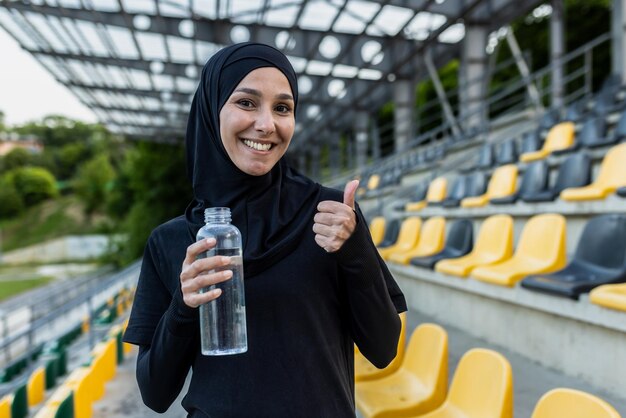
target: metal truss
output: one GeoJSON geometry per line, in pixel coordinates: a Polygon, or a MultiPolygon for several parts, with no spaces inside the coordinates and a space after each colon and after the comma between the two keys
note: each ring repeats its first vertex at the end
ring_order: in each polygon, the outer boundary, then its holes
{"type": "Polygon", "coordinates": [[[203,64],[217,49],[232,43],[249,40],[275,45],[289,57],[299,75],[301,103],[298,109],[295,149],[319,142],[317,125],[339,131],[350,129],[355,111],[375,112],[391,98],[391,83],[398,78],[416,80],[428,76],[419,55],[430,49],[435,65],[442,65],[458,55],[465,25],[484,25],[494,30],[533,7],[539,0],[83,0],[0,0],[0,26],[10,34],[60,82],[68,88],[112,130],[133,137],[162,141],[179,140],[184,134],[188,110],[203,64]]]}

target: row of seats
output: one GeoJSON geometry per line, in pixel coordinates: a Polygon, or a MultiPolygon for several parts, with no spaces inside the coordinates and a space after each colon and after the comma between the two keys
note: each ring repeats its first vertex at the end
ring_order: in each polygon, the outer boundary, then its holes
{"type": "Polygon", "coordinates": [[[572,259],[567,262],[566,251],[566,219],[560,214],[544,214],[531,217],[525,224],[515,248],[513,241],[513,219],[508,215],[501,214],[485,218],[474,243],[472,222],[464,218],[453,222],[445,239],[446,221],[443,217],[432,217],[424,222],[418,217],[410,217],[403,221],[396,240],[388,246],[384,241],[384,217],[375,218],[370,226],[371,234],[384,260],[433,269],[439,272],[458,277],[470,277],[485,282],[510,287],[520,282],[523,288],[578,300],[580,294],[592,291],[590,301],[602,306],[626,311],[626,214],[609,214],[597,216],[587,221],[572,259]]]}
{"type": "Polygon", "coordinates": [[[418,201],[406,203],[405,211],[419,211],[427,206],[460,207],[481,207],[489,204],[511,204],[519,199],[528,202],[539,202],[552,201],[558,196],[565,201],[577,201],[603,199],[614,192],[621,196],[626,195],[626,154],[626,141],[610,149],[605,156],[596,179],[591,183],[591,161],[585,153],[578,153],[569,157],[560,165],[555,183],[551,186],[549,182],[549,168],[545,161],[533,162],[527,166],[518,189],[518,166],[511,164],[496,168],[487,185],[485,173],[479,172],[457,177],[449,191],[446,177],[439,177],[430,182],[427,192],[423,186],[418,186],[418,201]]]}
{"type": "MultiPolygon", "coordinates": [[[[403,332],[398,343],[398,355],[387,368],[372,373],[369,363],[358,351],[355,356],[355,398],[357,409],[365,418],[419,417],[426,418],[513,418],[513,372],[508,360],[498,352],[482,348],[474,348],[465,353],[460,360],[448,389],[448,334],[443,328],[435,324],[422,324],[414,330],[405,350],[406,316],[401,314],[403,332]]],[[[596,396],[572,389],[560,388],[547,392],[536,405],[530,418],[620,418],[618,412],[609,404],[596,396]]]]}
{"type": "MultiPolygon", "coordinates": [[[[29,410],[38,406],[44,401],[46,391],[54,389],[58,379],[67,374],[67,354],[70,346],[80,335],[89,332],[90,321],[88,317],[60,337],[44,344],[37,358],[38,363],[25,377],[18,374],[11,375],[4,383],[15,387],[11,392],[0,399],[0,418],[25,418],[29,416],[29,410]]],[[[109,318],[114,318],[129,308],[132,303],[133,290],[123,289],[97,310],[98,315],[92,320],[96,324],[110,324],[109,318]]],[[[71,400],[60,403],[51,409],[47,405],[53,403],[54,395],[35,416],[42,418],[51,418],[90,417],[92,413],[74,411],[86,411],[83,404],[78,405],[77,400],[72,393],[71,400]]],[[[103,371],[106,364],[110,365],[111,349],[104,350],[101,344],[93,350],[93,357],[90,361],[94,364],[94,372],[89,391],[93,391],[97,384],[104,382],[103,376],[109,376],[108,372],[103,371]]],[[[117,349],[114,353],[117,362],[122,362],[122,329],[114,326],[109,333],[109,339],[114,339],[117,349]]],[[[73,373],[66,379],[65,386],[69,387],[69,382],[77,383],[77,375],[73,373]]],[[[8,376],[15,362],[5,368],[5,376],[8,376]]],[[[23,368],[29,368],[27,363],[23,368]]]]}

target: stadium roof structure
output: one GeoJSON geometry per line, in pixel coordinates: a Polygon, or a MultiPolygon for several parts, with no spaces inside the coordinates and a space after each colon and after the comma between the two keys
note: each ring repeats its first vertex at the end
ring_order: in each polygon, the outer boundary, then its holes
{"type": "Polygon", "coordinates": [[[11,35],[84,104],[93,110],[101,122],[114,132],[157,141],[179,140],[183,136],[188,111],[203,64],[218,49],[229,44],[250,40],[275,45],[287,55],[298,73],[301,99],[297,117],[296,135],[307,140],[319,133],[318,125],[341,131],[352,127],[354,111],[363,110],[371,113],[393,98],[391,84],[396,80],[425,78],[428,74],[419,56],[428,51],[438,67],[458,55],[467,24],[482,25],[493,31],[524,13],[540,2],[535,0],[84,0],[0,0],[0,25],[11,35]]]}

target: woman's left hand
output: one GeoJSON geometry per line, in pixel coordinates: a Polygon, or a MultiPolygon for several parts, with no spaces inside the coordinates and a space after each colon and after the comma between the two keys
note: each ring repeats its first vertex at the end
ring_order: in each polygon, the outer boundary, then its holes
{"type": "Polygon", "coordinates": [[[332,201],[323,201],[318,204],[317,209],[318,211],[314,218],[313,232],[315,232],[315,242],[327,252],[335,252],[339,250],[347,239],[352,235],[356,226],[355,199],[355,194],[359,184],[359,180],[353,180],[347,183],[344,192],[343,203],[332,201]]]}

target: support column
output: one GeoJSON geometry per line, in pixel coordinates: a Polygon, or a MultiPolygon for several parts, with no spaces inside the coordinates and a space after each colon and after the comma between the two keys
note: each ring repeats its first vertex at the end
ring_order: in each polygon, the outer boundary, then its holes
{"type": "Polygon", "coordinates": [[[394,149],[396,153],[402,152],[410,146],[410,142],[412,135],[412,131],[415,101],[415,88],[414,83],[410,80],[398,80],[393,83],[394,107],[394,149]]]}
{"type": "Polygon", "coordinates": [[[564,87],[563,82],[563,66],[562,59],[565,50],[564,43],[564,7],[563,0],[551,0],[552,10],[552,14],[550,20],[550,59],[552,67],[551,74],[551,104],[552,108],[561,109],[563,106],[564,87]]]}
{"type": "Polygon", "coordinates": [[[463,41],[462,52],[462,64],[460,67],[459,82],[460,90],[459,105],[461,122],[465,132],[470,133],[477,129],[481,129],[486,128],[487,118],[487,110],[485,101],[486,83],[486,76],[488,69],[488,56],[486,52],[486,47],[488,35],[488,31],[487,27],[474,24],[466,25],[466,34],[463,41]]]}
{"type": "Polygon", "coordinates": [[[351,134],[346,134],[346,159],[347,167],[350,171],[351,170],[355,168],[355,151],[353,135],[351,134]]]}
{"type": "Polygon", "coordinates": [[[506,36],[507,42],[512,53],[519,71],[523,78],[525,83],[528,95],[536,111],[542,112],[543,108],[538,90],[536,86],[530,77],[530,70],[524,58],[518,43],[511,27],[508,27],[506,36]]]}
{"type": "Polygon", "coordinates": [[[365,167],[367,160],[368,136],[368,128],[369,116],[367,112],[363,111],[357,111],[354,120],[355,140],[356,168],[360,170],[365,167]]]}
{"type": "Polygon", "coordinates": [[[626,57],[626,0],[613,0],[612,3],[611,32],[612,40],[612,74],[617,75],[621,77],[622,84],[626,84],[626,66],[623,61],[626,57]]]}

